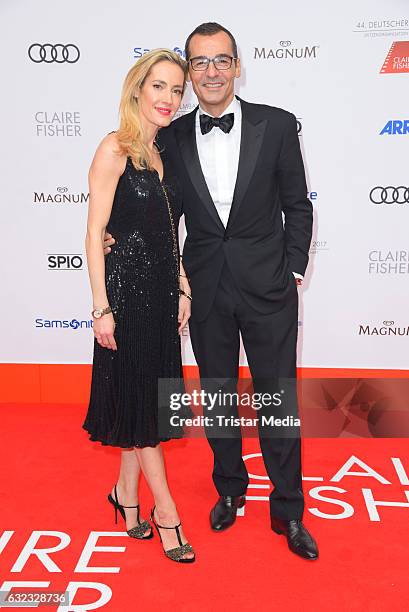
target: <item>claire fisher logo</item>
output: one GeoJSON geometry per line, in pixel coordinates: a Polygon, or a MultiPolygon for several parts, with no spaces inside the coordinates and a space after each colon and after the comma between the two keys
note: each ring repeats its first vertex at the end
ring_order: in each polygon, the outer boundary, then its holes
{"type": "Polygon", "coordinates": [[[409,326],[397,326],[393,320],[385,320],[379,325],[359,324],[358,335],[367,336],[409,336],[409,326]]]}
{"type": "Polygon", "coordinates": [[[56,44],[44,43],[46,44],[33,43],[28,50],[28,55],[31,61],[35,63],[59,63],[57,64],[67,63],[72,64],[77,62],[80,57],[80,50],[75,44],[56,44]]]}
{"type": "Polygon", "coordinates": [[[409,251],[407,250],[386,251],[380,250],[371,250],[368,255],[368,273],[371,274],[392,275],[409,274],[409,251]]]}
{"type": "Polygon", "coordinates": [[[93,327],[93,323],[92,319],[86,320],[81,320],[74,318],[70,320],[49,319],[45,318],[35,318],[35,328],[62,329],[74,330],[83,329],[90,329],[93,327]]]}
{"type": "Polygon", "coordinates": [[[392,45],[386,57],[379,74],[386,74],[409,73],[409,41],[397,41],[392,43],[392,45]]]}
{"type": "Polygon", "coordinates": [[[87,204],[89,199],[89,193],[82,192],[78,193],[69,193],[68,187],[64,186],[58,186],[55,193],[41,192],[34,192],[33,197],[33,204],[37,205],[52,204],[60,205],[61,204],[87,204]]]}
{"type": "Polygon", "coordinates": [[[35,121],[36,133],[37,137],[81,137],[81,129],[80,112],[76,111],[62,111],[58,112],[52,111],[37,111],[34,116],[35,121]]]}
{"type": "Polygon", "coordinates": [[[293,60],[302,59],[306,60],[317,59],[317,52],[321,45],[304,46],[300,47],[292,47],[292,41],[286,41],[279,41],[279,46],[275,48],[261,47],[254,47],[254,54],[253,59],[293,60]]]}
{"type": "Polygon", "coordinates": [[[387,37],[391,36],[398,37],[406,37],[409,33],[409,19],[405,18],[400,18],[396,19],[364,20],[357,22],[353,31],[355,33],[360,34],[364,37],[368,38],[381,37],[387,37]]]}

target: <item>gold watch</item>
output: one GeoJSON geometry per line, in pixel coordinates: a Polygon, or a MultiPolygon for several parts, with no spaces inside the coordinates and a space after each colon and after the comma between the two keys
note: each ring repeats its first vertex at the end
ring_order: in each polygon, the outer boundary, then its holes
{"type": "Polygon", "coordinates": [[[102,309],[100,308],[94,309],[91,314],[93,318],[98,319],[102,317],[104,315],[112,312],[111,307],[109,306],[107,307],[102,309]]]}

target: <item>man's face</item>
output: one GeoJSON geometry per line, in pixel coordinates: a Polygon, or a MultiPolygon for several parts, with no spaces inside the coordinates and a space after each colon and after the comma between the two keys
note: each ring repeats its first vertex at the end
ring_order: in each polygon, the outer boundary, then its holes
{"type": "MultiPolygon", "coordinates": [[[[203,71],[193,70],[189,62],[189,76],[195,93],[204,109],[210,111],[214,109],[216,115],[222,112],[228,105],[234,97],[234,80],[240,76],[240,60],[232,62],[231,67],[227,70],[216,69],[213,62],[209,63],[207,70],[203,71]]],[[[201,57],[213,58],[220,55],[233,56],[232,44],[229,36],[224,32],[220,32],[210,36],[205,36],[197,34],[193,36],[190,42],[190,58],[201,57]]]]}

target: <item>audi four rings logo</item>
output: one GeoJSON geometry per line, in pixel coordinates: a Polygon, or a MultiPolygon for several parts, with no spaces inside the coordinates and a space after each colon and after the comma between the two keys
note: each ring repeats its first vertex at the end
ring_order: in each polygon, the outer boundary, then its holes
{"type": "Polygon", "coordinates": [[[397,186],[399,187],[387,186],[388,187],[375,186],[370,192],[369,196],[372,203],[377,204],[391,204],[395,203],[398,204],[402,204],[409,203],[409,188],[405,186],[397,186]]]}
{"type": "Polygon", "coordinates": [[[36,63],[74,63],[78,61],[80,56],[80,50],[76,45],[72,44],[62,45],[64,44],[45,44],[33,43],[28,50],[28,55],[31,60],[36,63]]]}

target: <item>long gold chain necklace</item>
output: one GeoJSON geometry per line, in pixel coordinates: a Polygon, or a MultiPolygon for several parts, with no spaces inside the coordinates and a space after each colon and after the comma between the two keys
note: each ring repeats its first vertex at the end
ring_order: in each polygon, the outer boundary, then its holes
{"type": "Polygon", "coordinates": [[[175,226],[172,212],[167,192],[162,182],[161,184],[162,190],[164,194],[167,204],[170,222],[172,234],[173,242],[173,254],[175,258],[177,272],[178,276],[180,271],[179,262],[179,257],[177,241],[175,226]]]}

